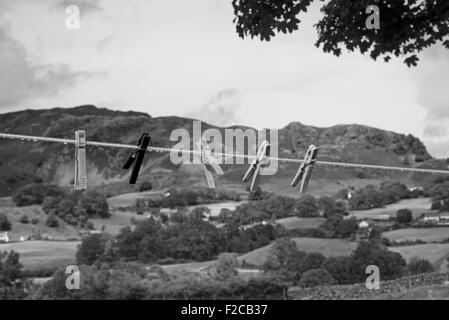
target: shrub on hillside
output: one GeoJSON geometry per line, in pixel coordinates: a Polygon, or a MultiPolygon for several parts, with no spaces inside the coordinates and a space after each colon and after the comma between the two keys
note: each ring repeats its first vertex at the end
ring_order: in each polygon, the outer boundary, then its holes
{"type": "Polygon", "coordinates": [[[348,238],[352,236],[358,229],[358,225],[357,220],[353,217],[349,219],[345,219],[340,215],[332,215],[326,219],[326,221],[318,228],[325,231],[329,238],[348,238]]]}
{"type": "Polygon", "coordinates": [[[106,249],[106,239],[104,235],[100,234],[92,234],[83,238],[80,246],[76,254],[76,260],[79,265],[91,265],[97,261],[104,253],[106,249]]]}
{"type": "Polygon", "coordinates": [[[396,214],[396,218],[399,223],[408,223],[412,222],[413,218],[413,215],[411,210],[407,209],[399,209],[396,214]]]}
{"type": "Polygon", "coordinates": [[[137,215],[143,215],[144,211],[145,213],[146,206],[145,201],[142,199],[136,199],[135,208],[137,215]]]}
{"type": "Polygon", "coordinates": [[[42,184],[34,183],[35,184],[30,184],[23,187],[19,189],[13,194],[12,199],[16,204],[18,206],[25,206],[37,204],[43,204],[44,198],[49,196],[54,197],[64,197],[64,191],[59,187],[51,185],[42,184]]]}
{"type": "Polygon", "coordinates": [[[412,275],[435,272],[435,270],[434,266],[428,260],[416,257],[413,257],[409,262],[407,266],[408,272],[412,275]]]}
{"type": "Polygon", "coordinates": [[[149,181],[144,181],[140,183],[138,187],[139,192],[149,191],[152,190],[153,187],[151,182],[149,181]]]}
{"type": "Polygon", "coordinates": [[[238,264],[237,255],[232,253],[223,253],[218,256],[218,257],[216,265],[216,275],[217,279],[224,280],[225,280],[229,279],[238,275],[238,271],[237,270],[238,264]]]}
{"type": "Polygon", "coordinates": [[[406,269],[406,260],[398,253],[392,252],[390,251],[378,241],[362,241],[351,255],[351,259],[353,260],[353,270],[356,281],[361,282],[365,281],[366,277],[366,268],[370,265],[377,265],[382,272],[382,279],[389,280],[401,277],[406,269]]]}
{"type": "Polygon", "coordinates": [[[51,228],[55,228],[59,226],[59,222],[55,215],[53,214],[49,214],[47,217],[46,221],[46,225],[51,228]]]}
{"type": "Polygon", "coordinates": [[[28,216],[25,214],[23,214],[20,218],[20,220],[19,218],[20,223],[24,224],[28,224],[30,222],[28,216]]]}
{"type": "Polygon", "coordinates": [[[87,229],[88,219],[95,217],[105,218],[109,217],[109,208],[105,196],[97,191],[88,191],[86,192],[72,192],[63,197],[46,197],[43,202],[42,207],[43,211],[49,215],[52,214],[72,225],[78,225],[87,229]]]}
{"type": "Polygon", "coordinates": [[[432,210],[440,210],[442,206],[442,204],[440,200],[435,200],[432,202],[431,209],[432,210]]]}
{"type": "Polygon", "coordinates": [[[329,273],[324,269],[313,269],[306,272],[302,275],[300,280],[298,284],[299,286],[307,288],[308,287],[320,286],[331,285],[335,283],[335,281],[329,273]]]}
{"type": "Polygon", "coordinates": [[[2,213],[0,213],[0,231],[7,231],[11,230],[11,224],[6,215],[2,213]]]}
{"type": "Polygon", "coordinates": [[[107,218],[110,216],[109,211],[107,200],[105,196],[99,192],[95,191],[89,191],[83,193],[78,202],[78,205],[82,207],[86,210],[88,217],[94,217],[107,218]]]}
{"type": "Polygon", "coordinates": [[[0,300],[18,300],[23,299],[26,295],[25,280],[22,271],[23,267],[19,260],[20,257],[18,253],[13,251],[9,252],[0,252],[0,300]]]}
{"type": "Polygon", "coordinates": [[[357,279],[354,277],[353,268],[353,260],[348,256],[338,256],[336,257],[330,257],[325,260],[321,267],[327,271],[332,277],[335,280],[336,284],[350,284],[355,283],[357,279]]]}

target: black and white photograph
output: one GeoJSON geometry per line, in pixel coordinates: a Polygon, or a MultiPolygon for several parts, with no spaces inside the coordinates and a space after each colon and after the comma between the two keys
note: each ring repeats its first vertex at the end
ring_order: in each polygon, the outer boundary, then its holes
{"type": "Polygon", "coordinates": [[[174,303],[164,308],[168,318],[185,319],[279,318],[283,307],[297,310],[308,300],[449,300],[449,0],[0,0],[0,300],[141,300],[174,303]]]}

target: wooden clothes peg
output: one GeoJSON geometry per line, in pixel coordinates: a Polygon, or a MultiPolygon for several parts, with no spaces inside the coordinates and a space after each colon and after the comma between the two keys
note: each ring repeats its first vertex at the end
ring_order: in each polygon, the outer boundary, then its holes
{"type": "Polygon", "coordinates": [[[123,169],[129,169],[134,162],[134,166],[130,177],[129,184],[135,184],[137,180],[142,163],[148,146],[151,138],[148,133],[142,133],[142,134],[138,142],[137,150],[136,148],[128,157],[124,165],[123,164],[123,169]]]}
{"type": "Polygon", "coordinates": [[[87,189],[87,177],[86,154],[86,132],[83,130],[79,130],[75,132],[75,162],[74,185],[74,190],[80,190],[87,189]]]}

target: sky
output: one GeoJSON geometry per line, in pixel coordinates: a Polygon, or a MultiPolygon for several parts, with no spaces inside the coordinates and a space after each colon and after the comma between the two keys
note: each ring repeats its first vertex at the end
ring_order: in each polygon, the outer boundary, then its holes
{"type": "Polygon", "coordinates": [[[421,53],[418,67],[408,68],[401,59],[383,63],[357,53],[344,52],[339,58],[324,52],[314,46],[317,36],[313,25],[320,19],[319,2],[311,7],[308,13],[300,16],[301,22],[299,30],[289,35],[279,35],[269,42],[239,38],[234,28],[232,0],[0,0],[0,113],[19,110],[74,106],[92,104],[117,110],[130,110],[146,112],[152,116],[165,116],[172,115],[196,118],[220,126],[239,124],[259,128],[281,128],[294,121],[321,127],[343,124],[362,124],[406,134],[410,133],[422,139],[433,156],[449,158],[449,50],[436,46],[421,53]],[[77,5],[80,10],[80,29],[67,29],[66,24],[68,5],[77,5]]]}

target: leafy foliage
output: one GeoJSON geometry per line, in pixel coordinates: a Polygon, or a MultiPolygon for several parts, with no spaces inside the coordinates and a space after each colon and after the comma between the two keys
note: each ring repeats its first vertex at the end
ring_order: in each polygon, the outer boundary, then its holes
{"type": "Polygon", "coordinates": [[[52,213],[48,215],[45,223],[46,223],[47,226],[51,228],[55,228],[59,226],[59,222],[57,218],[54,214],[53,215],[52,213]]]}
{"type": "Polygon", "coordinates": [[[223,280],[218,279],[206,274],[192,273],[184,273],[173,275],[168,275],[160,268],[153,266],[149,268],[144,265],[136,263],[117,263],[113,265],[91,266],[81,266],[80,271],[82,275],[81,280],[80,290],[66,290],[65,285],[66,276],[63,269],[59,269],[53,276],[51,280],[47,282],[33,296],[37,299],[71,299],[78,300],[83,299],[87,300],[100,299],[135,300],[161,300],[168,299],[172,300],[227,299],[225,300],[246,299],[251,300],[280,299],[284,298],[287,288],[285,284],[275,277],[263,276],[247,281],[239,277],[223,280]]]}
{"type": "Polygon", "coordinates": [[[435,271],[435,267],[428,260],[416,257],[413,257],[409,262],[407,266],[407,268],[410,274],[413,275],[419,274],[430,273],[435,271]]]}
{"type": "Polygon", "coordinates": [[[333,215],[328,217],[325,222],[318,228],[324,230],[327,234],[329,238],[348,238],[352,236],[358,229],[358,225],[357,221],[354,217],[349,219],[345,219],[340,215],[333,215]]]}
{"type": "Polygon", "coordinates": [[[0,231],[7,231],[11,230],[11,224],[6,215],[2,213],[0,213],[0,231]]]}
{"type": "MultiPolygon", "coordinates": [[[[374,2],[370,0],[351,1],[339,0],[325,1],[321,9],[324,17],[315,25],[318,33],[318,39],[315,45],[328,52],[340,57],[343,46],[350,51],[358,51],[363,54],[369,54],[371,58],[375,60],[381,58],[387,63],[392,56],[403,57],[407,66],[416,66],[418,59],[417,54],[427,47],[440,43],[449,49],[449,3],[444,0],[421,0],[399,1],[378,0],[374,2]],[[365,27],[366,21],[369,15],[365,11],[369,5],[377,5],[380,11],[380,29],[371,30],[365,27]]],[[[302,12],[306,13],[313,0],[233,0],[236,28],[237,32],[241,38],[249,36],[268,41],[278,32],[291,33],[298,29],[300,21],[298,17],[302,12]]]]}
{"type": "Polygon", "coordinates": [[[413,218],[412,212],[408,209],[399,209],[396,214],[396,218],[399,223],[408,223],[412,222],[413,218]]]}
{"type": "Polygon", "coordinates": [[[240,197],[238,193],[232,191],[209,189],[182,189],[174,188],[169,190],[164,198],[158,199],[150,199],[147,205],[149,208],[158,207],[165,207],[172,208],[190,206],[201,204],[211,203],[218,202],[224,200],[239,201],[240,197]]]}
{"type": "Polygon", "coordinates": [[[351,209],[356,210],[364,210],[381,207],[388,204],[394,203],[402,199],[407,199],[413,196],[406,186],[398,182],[386,182],[377,187],[370,185],[366,186],[359,189],[355,191],[351,197],[348,202],[351,209]]]}
{"type": "Polygon", "coordinates": [[[27,206],[37,204],[42,204],[45,197],[63,197],[65,193],[60,187],[38,183],[33,183],[20,188],[13,195],[12,199],[19,207],[23,206],[27,206]]]}
{"type": "Polygon", "coordinates": [[[76,258],[77,264],[82,265],[91,265],[97,261],[106,251],[106,241],[107,241],[106,237],[101,234],[90,234],[83,238],[81,244],[78,249],[76,254],[76,258]]]}
{"type": "MultiPolygon", "coordinates": [[[[105,196],[99,192],[95,191],[87,191],[83,192],[72,192],[62,197],[46,197],[43,202],[42,207],[43,211],[49,215],[54,215],[72,225],[78,225],[82,227],[89,228],[91,227],[87,219],[95,217],[106,218],[110,217],[109,208],[105,196]]],[[[52,222],[54,225],[54,218],[52,222]]]]}
{"type": "Polygon", "coordinates": [[[151,182],[149,181],[144,181],[140,183],[138,187],[139,192],[147,191],[152,190],[153,187],[151,182]]]}
{"type": "Polygon", "coordinates": [[[312,287],[322,285],[331,285],[335,283],[335,281],[329,273],[324,269],[313,269],[305,272],[301,278],[301,279],[298,284],[302,287],[312,287]]]}
{"type": "Polygon", "coordinates": [[[229,279],[238,275],[238,272],[236,268],[238,267],[239,263],[238,263],[236,254],[228,253],[223,253],[218,256],[216,268],[217,278],[221,280],[225,280],[229,279]]]}
{"type": "Polygon", "coordinates": [[[12,252],[0,252],[0,300],[13,300],[20,299],[24,298],[26,294],[24,278],[22,272],[22,266],[19,261],[19,254],[15,252],[11,251],[12,252]]]}
{"type": "Polygon", "coordinates": [[[406,268],[406,263],[400,254],[388,251],[379,241],[367,241],[361,242],[353,253],[349,256],[332,257],[326,258],[320,254],[312,252],[308,253],[302,252],[298,250],[295,242],[285,238],[276,241],[271,248],[265,264],[264,269],[271,274],[275,274],[291,284],[297,283],[301,286],[309,287],[310,286],[335,284],[350,284],[362,282],[366,279],[366,267],[370,265],[377,265],[382,271],[382,278],[387,280],[397,278],[405,274],[406,268]]]}

